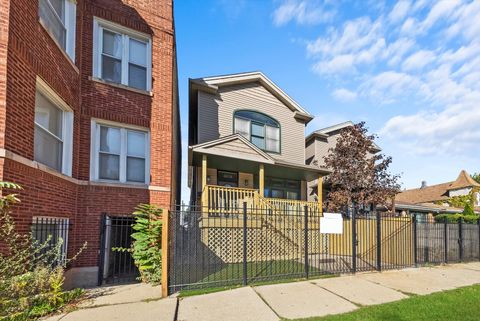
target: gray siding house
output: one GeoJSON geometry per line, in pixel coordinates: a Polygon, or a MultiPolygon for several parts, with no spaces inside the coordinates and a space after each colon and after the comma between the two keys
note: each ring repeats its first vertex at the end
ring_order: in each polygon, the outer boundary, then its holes
{"type": "Polygon", "coordinates": [[[191,201],[208,208],[223,207],[241,207],[241,203],[246,202],[253,206],[264,204],[274,207],[303,208],[306,204],[313,210],[321,210],[321,197],[314,202],[308,202],[307,182],[318,181],[330,172],[321,166],[306,163],[307,150],[305,146],[305,127],[314,117],[284,92],[261,72],[245,73],[193,79],[189,79],[189,186],[191,190],[191,201]]]}
{"type": "MultiPolygon", "coordinates": [[[[335,148],[338,139],[342,130],[347,127],[354,126],[353,122],[349,121],[334,125],[314,131],[305,138],[305,155],[306,159],[305,160],[306,164],[316,166],[325,167],[324,157],[325,157],[329,154],[331,149],[335,148]]],[[[307,199],[311,201],[316,201],[318,198],[318,179],[316,179],[307,183],[307,199]]],[[[381,151],[380,147],[374,143],[374,147],[373,154],[377,153],[381,151]]]]}

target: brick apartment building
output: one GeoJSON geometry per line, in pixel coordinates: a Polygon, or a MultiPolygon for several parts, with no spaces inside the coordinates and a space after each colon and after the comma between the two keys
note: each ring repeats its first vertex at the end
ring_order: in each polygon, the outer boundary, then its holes
{"type": "Polygon", "coordinates": [[[19,183],[24,189],[19,193],[22,203],[13,210],[19,229],[28,231],[35,225],[46,221],[54,226],[67,224],[68,230],[61,232],[66,239],[65,251],[67,256],[73,255],[84,242],[88,242],[87,248],[73,264],[66,275],[71,285],[92,285],[97,283],[100,263],[107,258],[100,257],[103,214],[110,218],[127,215],[140,203],[151,203],[166,207],[171,206],[179,194],[180,182],[180,138],[173,0],[0,0],[0,180],[19,183]]]}

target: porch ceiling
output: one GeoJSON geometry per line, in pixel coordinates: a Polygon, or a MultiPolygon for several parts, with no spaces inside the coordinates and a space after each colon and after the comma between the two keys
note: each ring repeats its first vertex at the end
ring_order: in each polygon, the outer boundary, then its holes
{"type": "MultiPolygon", "coordinates": [[[[319,178],[317,177],[326,175],[330,172],[324,169],[306,165],[298,165],[278,161],[273,164],[264,164],[265,176],[288,179],[311,181],[319,178]]],[[[220,170],[258,174],[260,162],[258,162],[242,159],[227,156],[215,155],[207,155],[207,168],[215,168],[220,170]]],[[[202,153],[196,152],[192,152],[191,156],[191,166],[201,166],[202,162],[202,153]]]]}

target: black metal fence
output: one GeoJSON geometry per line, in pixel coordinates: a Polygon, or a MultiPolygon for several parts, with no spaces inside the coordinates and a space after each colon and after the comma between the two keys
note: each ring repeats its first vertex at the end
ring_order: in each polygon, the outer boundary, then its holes
{"type": "Polygon", "coordinates": [[[133,232],[132,225],[134,221],[132,216],[110,216],[103,213],[101,224],[101,244],[99,256],[99,270],[98,285],[109,284],[118,284],[136,281],[139,275],[138,270],[134,263],[131,252],[126,250],[131,248],[132,240],[131,236],[133,232]]]}
{"type": "Polygon", "coordinates": [[[215,208],[214,214],[210,209],[191,206],[182,206],[174,208],[170,213],[169,233],[170,237],[169,291],[175,292],[181,289],[251,284],[283,279],[316,277],[321,275],[401,268],[415,265],[414,236],[413,220],[409,218],[390,217],[379,214],[361,217],[356,215],[343,219],[342,231],[338,234],[325,234],[320,232],[322,213],[313,211],[283,208],[280,212],[273,209],[261,209],[250,207],[245,203],[243,208],[215,208]]]}

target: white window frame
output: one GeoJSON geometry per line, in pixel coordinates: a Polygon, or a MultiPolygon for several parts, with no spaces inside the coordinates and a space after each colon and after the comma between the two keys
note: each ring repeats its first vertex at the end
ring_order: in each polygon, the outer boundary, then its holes
{"type": "Polygon", "coordinates": [[[57,238],[60,237],[62,238],[63,242],[61,246],[61,256],[62,264],[66,264],[68,256],[68,247],[69,227],[70,221],[69,223],[69,218],[61,217],[37,216],[32,216],[32,225],[37,224],[42,225],[51,223],[55,224],[59,224],[63,227],[59,230],[59,229],[56,230],[57,238]]]}
{"type": "MultiPolygon", "coordinates": [[[[64,16],[65,21],[62,21],[63,25],[66,30],[65,39],[65,48],[61,45],[55,37],[49,33],[52,38],[58,45],[67,55],[74,63],[75,61],[75,48],[76,26],[76,0],[63,0],[64,2],[65,18],[64,16]]],[[[45,0],[50,7],[53,13],[60,19],[51,5],[49,0],[45,0]]],[[[40,22],[45,26],[47,26],[47,22],[43,20],[44,19],[39,15],[40,22]]],[[[48,30],[48,26],[44,28],[48,30]]],[[[39,2],[39,6],[41,5],[39,2]]]]}
{"type": "MultiPolygon", "coordinates": [[[[62,111],[62,137],[58,137],[62,140],[62,164],[61,173],[68,176],[72,176],[73,148],[73,124],[74,116],[72,108],[65,103],[48,85],[43,79],[37,77],[36,85],[36,89],[49,100],[58,108],[62,111]]],[[[35,123],[35,126],[43,127],[36,123],[35,123]]]]}
{"type": "Polygon", "coordinates": [[[138,185],[149,185],[150,181],[150,132],[148,128],[138,126],[123,124],[101,119],[92,119],[91,124],[91,146],[90,169],[90,180],[92,181],[127,184],[138,185]],[[119,180],[99,179],[99,165],[100,143],[100,127],[102,126],[116,128],[120,129],[120,135],[121,139],[120,146],[120,157],[119,180]],[[127,131],[129,130],[136,131],[145,133],[145,183],[137,182],[127,181],[127,131]]]}
{"type": "Polygon", "coordinates": [[[102,64],[103,32],[104,29],[122,35],[122,53],[121,62],[122,66],[121,71],[121,83],[119,84],[138,90],[151,91],[152,79],[152,52],[151,37],[147,34],[142,33],[120,25],[94,16],[93,36],[94,34],[93,49],[93,77],[109,82],[111,82],[102,78],[102,64]],[[147,58],[146,61],[146,88],[144,89],[133,87],[129,85],[129,38],[146,43],[147,58]]]}

